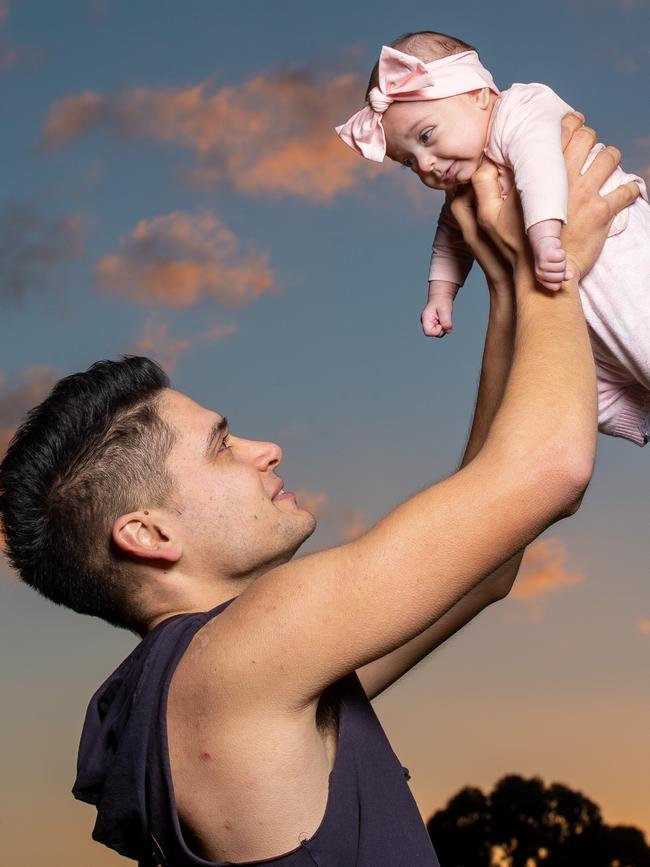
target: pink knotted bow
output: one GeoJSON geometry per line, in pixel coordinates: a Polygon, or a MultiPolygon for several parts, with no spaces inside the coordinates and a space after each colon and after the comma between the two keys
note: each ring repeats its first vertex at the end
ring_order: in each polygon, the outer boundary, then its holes
{"type": "Polygon", "coordinates": [[[368,97],[369,104],[350,118],[346,123],[336,128],[336,132],[347,145],[367,159],[382,162],[386,152],[386,142],[381,117],[393,101],[418,101],[439,99],[487,87],[499,94],[491,74],[482,65],[475,50],[452,55],[427,63],[388,46],[382,46],[378,70],[379,86],[372,89],[368,97]]]}

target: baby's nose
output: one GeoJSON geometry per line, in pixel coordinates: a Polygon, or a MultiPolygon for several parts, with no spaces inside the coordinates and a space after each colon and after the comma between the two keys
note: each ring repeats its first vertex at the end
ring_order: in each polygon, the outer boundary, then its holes
{"type": "Polygon", "coordinates": [[[429,153],[425,153],[418,156],[418,166],[421,172],[432,172],[435,166],[436,161],[434,156],[429,153]]]}

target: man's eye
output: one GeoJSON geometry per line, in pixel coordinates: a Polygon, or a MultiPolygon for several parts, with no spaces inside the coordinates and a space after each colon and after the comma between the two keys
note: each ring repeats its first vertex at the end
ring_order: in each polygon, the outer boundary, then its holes
{"type": "Polygon", "coordinates": [[[230,435],[228,434],[223,437],[219,447],[219,453],[223,448],[223,450],[227,450],[231,447],[230,444],[230,435]]]}

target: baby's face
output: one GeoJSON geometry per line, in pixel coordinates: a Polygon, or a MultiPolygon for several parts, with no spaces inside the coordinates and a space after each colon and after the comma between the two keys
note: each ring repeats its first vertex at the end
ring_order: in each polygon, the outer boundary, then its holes
{"type": "Polygon", "coordinates": [[[475,91],[437,100],[410,102],[395,102],[389,106],[382,119],[389,158],[412,169],[424,184],[432,188],[447,190],[469,181],[481,162],[487,137],[491,112],[496,98],[487,88],[481,91],[475,91]]]}

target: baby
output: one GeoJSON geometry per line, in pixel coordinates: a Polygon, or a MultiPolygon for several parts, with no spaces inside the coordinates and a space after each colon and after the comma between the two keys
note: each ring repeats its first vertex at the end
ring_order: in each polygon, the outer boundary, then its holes
{"type": "MultiPolygon", "coordinates": [[[[564,279],[570,278],[559,234],[567,216],[567,183],[561,143],[561,117],[572,108],[543,84],[517,84],[500,92],[473,47],[455,38],[430,31],[402,36],[390,47],[384,46],[369,83],[366,106],[336,130],[344,142],[367,159],[382,162],[385,155],[412,170],[429,187],[446,191],[446,200],[439,218],[430,265],[428,301],[421,316],[425,334],[440,337],[452,329],[451,313],[455,296],[466,278],[473,261],[449,206],[457,187],[468,182],[485,157],[497,164],[504,196],[515,183],[521,199],[526,230],[533,251],[537,281],[548,290],[559,290],[564,279]]],[[[650,435],[650,208],[643,179],[617,170],[601,190],[603,194],[633,179],[641,185],[642,197],[615,219],[599,261],[579,285],[597,367],[599,386],[599,430],[644,446],[650,435]]],[[[594,147],[587,164],[603,146],[594,147]]]]}

